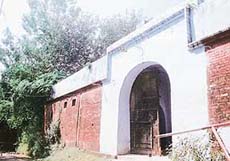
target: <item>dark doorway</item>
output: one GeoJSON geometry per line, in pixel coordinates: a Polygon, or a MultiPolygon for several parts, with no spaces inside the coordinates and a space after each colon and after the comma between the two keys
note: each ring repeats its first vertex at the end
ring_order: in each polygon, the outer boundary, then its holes
{"type": "Polygon", "coordinates": [[[132,87],[130,99],[130,129],[131,149],[131,153],[143,154],[147,154],[160,155],[164,150],[170,142],[164,140],[154,139],[154,136],[163,133],[167,132],[165,126],[165,117],[164,112],[160,104],[160,91],[159,91],[161,80],[160,72],[157,68],[149,67],[141,72],[136,79],[132,87]]]}

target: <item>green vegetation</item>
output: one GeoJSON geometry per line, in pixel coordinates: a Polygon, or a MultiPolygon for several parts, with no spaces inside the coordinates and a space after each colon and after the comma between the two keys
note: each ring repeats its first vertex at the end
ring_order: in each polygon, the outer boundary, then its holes
{"type": "Polygon", "coordinates": [[[10,127],[17,130],[19,138],[20,145],[27,146],[23,144],[28,144],[28,154],[36,157],[43,153],[45,150],[43,146],[45,142],[42,136],[42,132],[44,103],[47,101],[51,92],[51,87],[57,80],[61,78],[60,74],[56,72],[48,73],[42,73],[38,70],[24,64],[15,63],[6,70],[3,75],[0,84],[0,88],[2,92],[1,96],[0,107],[0,120],[5,121],[8,125],[10,127]]]}
{"type": "Polygon", "coordinates": [[[30,11],[23,19],[23,27],[26,33],[19,37],[15,37],[8,28],[5,30],[3,39],[0,45],[0,62],[7,68],[1,76],[0,85],[0,122],[6,124],[12,129],[17,130],[18,140],[18,151],[26,153],[33,157],[40,157],[45,156],[48,152],[50,143],[57,140],[56,131],[50,131],[49,136],[45,137],[43,133],[43,116],[44,104],[49,98],[52,92],[51,88],[54,83],[63,78],[81,69],[86,63],[94,61],[105,54],[105,49],[112,43],[135,29],[136,24],[140,22],[141,18],[140,14],[135,12],[128,12],[124,15],[118,15],[108,18],[100,18],[84,12],[78,7],[75,0],[28,0],[30,11]]]}
{"type": "Polygon", "coordinates": [[[179,141],[174,145],[172,149],[170,149],[170,153],[169,155],[172,160],[173,161],[218,161],[225,161],[225,158],[223,152],[219,149],[212,149],[213,144],[212,143],[209,138],[211,137],[207,134],[204,135],[200,137],[196,136],[189,136],[178,139],[179,141]]]}

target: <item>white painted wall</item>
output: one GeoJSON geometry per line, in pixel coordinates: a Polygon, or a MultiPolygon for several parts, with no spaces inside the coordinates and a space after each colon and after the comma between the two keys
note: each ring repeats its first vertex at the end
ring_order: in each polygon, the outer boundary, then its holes
{"type": "Polygon", "coordinates": [[[206,64],[206,57],[202,49],[197,53],[189,53],[187,47],[187,40],[185,19],[181,18],[167,28],[166,30],[162,29],[162,31],[142,42],[130,48],[126,51],[117,53],[110,55],[110,70],[111,76],[109,80],[103,82],[102,114],[101,123],[101,140],[100,144],[102,153],[115,154],[123,154],[128,152],[130,148],[130,133],[129,110],[129,96],[132,84],[139,73],[150,65],[159,64],[166,70],[169,76],[171,85],[172,131],[178,131],[207,125],[208,121],[207,101],[206,64]],[[125,79],[129,79],[131,85],[127,86],[124,94],[120,93],[125,79]],[[118,105],[119,99],[121,99],[119,104],[118,105]]]}
{"type": "Polygon", "coordinates": [[[210,36],[215,33],[219,32],[219,31],[228,29],[230,26],[230,21],[229,17],[230,13],[230,1],[228,0],[206,0],[206,1],[199,6],[199,7],[194,9],[194,16],[193,18],[194,22],[195,40],[199,40],[205,37],[210,36]]]}
{"type": "Polygon", "coordinates": [[[79,89],[87,86],[96,82],[98,82],[107,78],[108,71],[107,66],[108,66],[107,61],[107,56],[105,56],[100,59],[85,67],[76,73],[65,79],[61,81],[53,86],[53,90],[54,92],[52,98],[54,98],[54,99],[67,94],[75,91],[79,89]]]}

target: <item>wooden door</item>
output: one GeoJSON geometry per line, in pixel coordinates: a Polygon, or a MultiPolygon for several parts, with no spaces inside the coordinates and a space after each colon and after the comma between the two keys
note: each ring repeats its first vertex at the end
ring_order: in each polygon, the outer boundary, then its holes
{"type": "Polygon", "coordinates": [[[154,72],[144,72],[137,78],[132,88],[130,104],[131,104],[130,110],[131,132],[131,153],[146,154],[158,154],[160,149],[159,142],[155,139],[153,139],[153,136],[159,134],[159,98],[157,86],[157,81],[156,76],[152,73],[154,72]]]}

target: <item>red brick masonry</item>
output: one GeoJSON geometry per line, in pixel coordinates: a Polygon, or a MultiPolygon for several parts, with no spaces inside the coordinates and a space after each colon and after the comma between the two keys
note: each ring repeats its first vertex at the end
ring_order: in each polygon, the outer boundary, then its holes
{"type": "Polygon", "coordinates": [[[61,139],[63,143],[67,146],[76,146],[82,149],[86,149],[92,151],[99,151],[100,122],[101,106],[101,99],[102,95],[101,84],[96,84],[64,96],[64,97],[55,100],[47,104],[45,108],[45,129],[47,129],[50,123],[53,121],[60,119],[60,123],[61,139]]]}
{"type": "Polygon", "coordinates": [[[211,43],[207,48],[206,52],[208,57],[208,93],[209,113],[209,117],[210,123],[218,123],[230,120],[230,37],[225,38],[211,43]]]}

